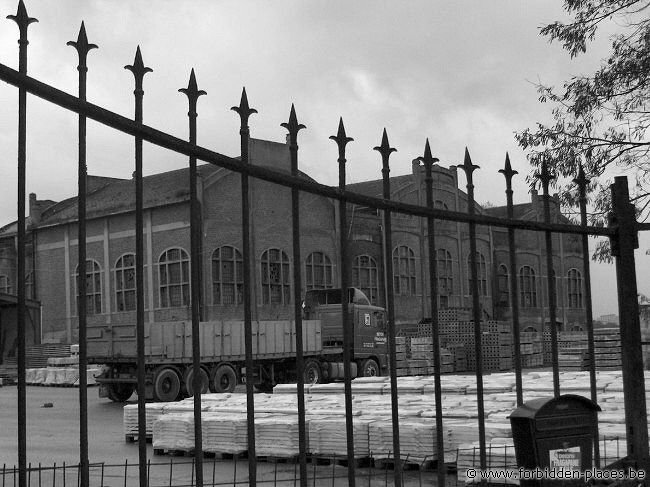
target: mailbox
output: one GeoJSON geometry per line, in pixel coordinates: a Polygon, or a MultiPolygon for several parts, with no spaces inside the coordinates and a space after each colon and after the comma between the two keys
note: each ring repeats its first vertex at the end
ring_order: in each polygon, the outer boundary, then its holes
{"type": "Polygon", "coordinates": [[[569,470],[584,471],[593,468],[593,448],[597,423],[597,412],[601,410],[599,406],[587,398],[577,395],[568,394],[553,398],[543,398],[529,401],[516,409],[510,416],[511,426],[518,466],[528,471],[547,472],[548,476],[532,478],[520,478],[520,486],[571,485],[584,485],[584,480],[567,481],[566,474],[569,470]]]}

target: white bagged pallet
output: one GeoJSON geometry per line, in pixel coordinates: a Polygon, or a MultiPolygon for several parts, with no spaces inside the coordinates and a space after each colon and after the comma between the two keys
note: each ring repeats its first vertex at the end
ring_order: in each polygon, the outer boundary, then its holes
{"type": "Polygon", "coordinates": [[[153,424],[153,433],[152,442],[154,450],[155,449],[190,451],[194,449],[194,423],[193,414],[189,413],[172,413],[161,415],[153,424]]]}
{"type": "MultiPolygon", "coordinates": [[[[309,419],[309,452],[316,455],[346,456],[347,452],[346,418],[340,415],[336,417],[331,417],[313,418],[309,419]]],[[[369,456],[369,425],[373,420],[369,418],[355,417],[353,420],[353,441],[355,458],[363,458],[369,456]]]]}

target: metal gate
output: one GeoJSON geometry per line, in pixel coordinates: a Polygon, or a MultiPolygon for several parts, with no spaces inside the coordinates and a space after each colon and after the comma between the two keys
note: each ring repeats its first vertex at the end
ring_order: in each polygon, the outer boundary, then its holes
{"type": "MultiPolygon", "coordinates": [[[[634,255],[637,231],[650,229],[648,225],[637,223],[624,176],[617,178],[611,187],[612,203],[611,224],[606,228],[587,226],[586,193],[587,181],[581,167],[574,180],[580,194],[581,225],[551,223],[549,186],[553,177],[545,164],[537,176],[543,190],[544,222],[514,220],[512,180],[515,173],[507,156],[503,170],[508,209],[506,218],[477,214],[474,202],[473,174],[476,169],[467,150],[462,168],[467,178],[468,212],[456,212],[434,207],[432,168],[435,161],[428,142],[419,161],[425,168],[426,207],[391,201],[389,158],[394,150],[385,131],[377,148],[382,163],[383,199],[346,191],[346,145],[350,142],[341,119],[337,134],[331,137],[338,147],[339,187],[329,187],[300,177],[298,170],[298,133],[303,128],[292,105],[288,122],[281,125],[288,131],[291,162],[291,175],[249,164],[249,117],[257,111],[249,106],[245,89],[239,105],[232,108],[240,116],[241,160],[232,159],[196,144],[197,99],[206,92],[199,90],[193,71],[187,87],[179,90],[187,96],[189,105],[189,140],[181,140],[142,123],[143,77],[150,69],[145,66],[138,47],[133,64],[126,67],[135,77],[135,119],[129,119],[86,101],[87,53],[96,46],[88,42],[83,23],[77,40],[67,43],[78,51],[79,90],[77,96],[62,92],[27,75],[27,28],[32,22],[21,0],[16,15],[8,16],[19,26],[19,71],[0,64],[0,79],[18,88],[19,120],[17,180],[18,187],[17,276],[25,276],[25,208],[27,115],[26,102],[28,93],[78,114],[79,146],[78,160],[79,264],[86,267],[86,119],[90,119],[132,136],[135,144],[136,248],[137,317],[139,486],[149,486],[150,463],[147,459],[145,422],[142,151],[144,141],[189,157],[190,172],[191,298],[193,365],[198,370],[200,363],[199,305],[199,258],[200,226],[196,185],[197,159],[241,174],[241,194],[243,247],[248,455],[249,485],[258,484],[255,448],[255,406],[253,398],[253,354],[251,316],[249,179],[258,178],[292,190],[293,262],[300,262],[300,195],[305,192],[338,201],[340,230],[347,228],[347,205],[361,205],[383,212],[387,249],[392,249],[391,215],[403,214],[426,220],[429,258],[428,278],[431,291],[431,331],[434,346],[436,418],[442,418],[441,370],[438,316],[435,227],[438,220],[466,223],[469,233],[476,374],[480,467],[486,469],[486,451],[481,322],[476,237],[476,225],[507,228],[510,269],[516,269],[515,232],[522,230],[542,232],[547,266],[553,273],[553,233],[574,234],[581,236],[589,353],[594,356],[594,336],[591,307],[588,236],[609,237],[616,262],[628,459],[635,467],[649,469],[650,461],[634,255]]],[[[18,486],[27,487],[35,475],[27,464],[26,441],[25,324],[26,308],[25,280],[18,279],[18,486]]],[[[80,458],[76,470],[79,486],[91,485],[90,471],[97,468],[88,458],[86,301],[78,300],[79,332],[80,458]]],[[[303,370],[300,266],[295,265],[293,279],[298,375],[297,394],[300,449],[294,481],[306,487],[309,478],[307,459],[303,370]]],[[[391,409],[395,466],[391,476],[395,487],[403,484],[399,434],[399,410],[396,364],[396,340],[393,280],[386,280],[391,409]]],[[[350,355],[350,326],[344,326],[344,380],[348,466],[344,474],[350,487],[360,482],[355,470],[350,355]]],[[[522,368],[520,350],[518,279],[514,270],[509,276],[517,405],[523,402],[522,368]]],[[[190,484],[200,486],[211,483],[204,476],[202,446],[200,376],[194,373],[195,456],[190,484]]],[[[558,359],[557,328],[550,326],[554,396],[561,393],[558,359]]],[[[340,232],[341,289],[350,286],[350,273],[344,266],[348,244],[345,231],[340,232]]],[[[548,279],[550,323],[556,323],[555,279],[548,279]]],[[[446,450],[442,422],[436,421],[436,451],[446,450]]],[[[443,458],[438,458],[436,474],[438,485],[445,485],[447,471],[443,458]]],[[[597,401],[595,361],[590,362],[591,399],[597,401]]],[[[392,259],[386,258],[386,275],[392,276],[392,259]]],[[[86,273],[79,273],[79,287],[85,289],[86,273]]],[[[347,304],[343,298],[343,316],[347,316],[347,304]]],[[[596,441],[596,464],[599,455],[596,441]]],[[[7,469],[3,469],[3,486],[7,469]]]]}

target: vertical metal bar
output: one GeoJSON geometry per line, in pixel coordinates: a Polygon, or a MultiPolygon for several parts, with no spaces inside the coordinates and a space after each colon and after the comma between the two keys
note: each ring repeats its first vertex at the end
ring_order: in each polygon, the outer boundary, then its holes
{"type": "Polygon", "coordinates": [[[150,475],[151,459],[147,460],[147,464],[146,479],[146,486],[149,487],[150,483],[150,475]]]}
{"type": "MultiPolygon", "coordinates": [[[[551,346],[553,375],[554,395],[557,398],[560,394],[558,355],[558,338],[556,318],[556,290],[553,261],[553,253],[552,232],[546,229],[545,234],[545,241],[547,276],[548,299],[551,339],[551,346]]],[[[550,211],[550,201],[549,186],[550,180],[554,178],[548,169],[546,159],[542,163],[541,172],[535,175],[541,181],[543,190],[543,202],[544,222],[549,224],[551,220],[550,211]]]]}
{"type": "MultiPolygon", "coordinates": [[[[193,371],[192,376],[192,387],[194,395],[194,427],[196,470],[196,477],[197,487],[203,487],[203,462],[201,418],[201,393],[202,383],[200,371],[201,363],[200,335],[201,303],[201,292],[200,265],[201,261],[200,248],[201,228],[200,210],[197,192],[198,181],[196,156],[189,156],[190,212],[191,279],[191,300],[193,371]]],[[[195,145],[197,137],[196,133],[197,105],[198,97],[207,93],[202,90],[198,90],[194,71],[192,68],[187,88],[178,89],[188,97],[189,109],[188,113],[189,125],[189,143],[195,145]]]]}
{"type": "MultiPolygon", "coordinates": [[[[402,483],[400,456],[400,445],[398,399],[396,368],[395,329],[394,292],[393,282],[392,237],[391,214],[389,210],[385,210],[383,215],[386,241],[385,254],[385,266],[388,324],[387,328],[388,332],[389,362],[391,397],[391,406],[394,458],[395,462],[394,473],[394,487],[401,487],[402,483]]],[[[385,129],[384,128],[381,145],[374,148],[382,155],[383,199],[390,200],[389,158],[391,153],[397,149],[390,147],[385,129]]]]}
{"type": "MultiPolygon", "coordinates": [[[[80,441],[80,477],[82,486],[87,487],[89,483],[88,444],[87,389],[87,303],[86,299],[87,291],[86,236],[86,204],[87,190],[86,185],[87,173],[86,150],[86,117],[79,113],[78,130],[78,270],[78,281],[77,285],[78,305],[79,369],[80,441]]],[[[88,43],[84,24],[82,21],[77,41],[71,41],[66,44],[73,47],[77,50],[79,61],[78,67],[79,79],[79,100],[86,101],[87,55],[90,50],[98,47],[94,44],[88,43]]]]}
{"type": "MultiPolygon", "coordinates": [[[[25,88],[19,88],[18,152],[17,171],[17,269],[16,273],[17,289],[17,336],[18,340],[17,363],[18,381],[17,402],[18,412],[17,416],[18,442],[19,487],[25,487],[27,482],[26,473],[27,456],[26,451],[26,345],[25,325],[26,305],[25,272],[26,242],[26,232],[25,228],[26,218],[25,200],[26,194],[26,92],[25,88]]],[[[29,25],[38,19],[28,17],[23,0],[19,0],[17,14],[6,17],[15,21],[19,28],[19,71],[22,75],[27,73],[27,30],[29,25]]]]}
{"type": "Polygon", "coordinates": [[[612,210],[615,223],[618,227],[617,235],[612,241],[612,253],[616,258],[616,271],[620,327],[623,382],[626,429],[627,455],[635,464],[635,468],[650,471],[650,463],[648,441],[647,415],[638,301],[638,295],[634,251],[638,246],[638,239],[636,225],[635,209],[629,198],[627,177],[616,177],[611,189],[612,210]]]}
{"type": "MultiPolygon", "coordinates": [[[[304,388],[304,368],[303,345],[302,315],[301,298],[302,289],[301,270],[302,264],[300,248],[300,194],[298,189],[292,187],[291,191],[292,211],[292,230],[294,297],[294,308],[297,380],[298,423],[299,437],[299,451],[300,481],[301,487],[306,487],[307,481],[306,453],[307,449],[305,415],[304,388]]],[[[291,172],[293,176],[298,176],[298,150],[297,137],[299,130],[304,129],[304,125],[298,124],[294,105],[292,104],[288,123],[280,124],[289,131],[289,147],[291,163],[291,172]]]]}
{"type": "MultiPolygon", "coordinates": [[[[468,224],[469,230],[470,252],[470,274],[472,281],[471,291],[473,300],[473,309],[476,367],[477,403],[479,437],[480,459],[480,465],[482,470],[486,469],[485,419],[483,389],[482,339],[481,326],[481,312],[479,294],[478,277],[476,256],[477,252],[476,241],[476,225],[473,221],[468,224]]],[[[469,215],[475,215],[475,209],[473,175],[473,171],[480,168],[472,163],[467,147],[465,151],[464,163],[457,166],[464,170],[467,178],[467,206],[469,215]]],[[[483,479],[480,483],[484,483],[483,479]]]]}
{"type": "MultiPolygon", "coordinates": [[[[251,270],[250,237],[249,179],[247,174],[242,172],[241,177],[242,233],[243,284],[244,325],[245,347],[246,379],[247,411],[247,431],[249,480],[250,486],[255,487],[257,480],[256,468],[257,464],[255,442],[255,424],[253,376],[252,325],[251,308],[251,270]]],[[[258,112],[249,106],[245,88],[243,88],[239,107],[230,108],[240,115],[240,144],[241,162],[245,165],[249,165],[249,141],[250,133],[248,122],[250,115],[258,112]]],[[[236,461],[234,477],[236,477],[236,461]]]]}
{"type": "MultiPolygon", "coordinates": [[[[136,276],[136,338],[137,372],[138,420],[139,486],[146,487],[147,481],[146,461],[147,463],[146,422],[145,361],[144,304],[144,248],[143,233],[144,229],[143,214],[143,142],[141,137],[135,136],[135,191],[136,209],[135,213],[136,253],[135,258],[136,276]]],[[[124,67],[133,73],[135,81],[135,123],[143,123],[143,79],[145,74],[153,69],[144,66],[140,49],[138,45],[133,64],[124,67]]]]}
{"type": "MultiPolygon", "coordinates": [[[[342,198],[339,202],[340,264],[341,300],[342,308],[343,344],[344,392],[344,397],[346,417],[346,431],[348,472],[348,485],[352,487],[356,485],[354,446],[354,431],[351,382],[352,375],[351,370],[351,348],[352,340],[350,334],[353,327],[350,321],[348,302],[349,298],[349,285],[350,279],[349,275],[347,233],[347,205],[346,200],[342,198]]],[[[345,152],[347,143],[352,142],[353,138],[347,137],[342,119],[340,118],[337,135],[329,138],[337,143],[338,149],[339,189],[344,192],[346,185],[346,171],[345,167],[346,159],[345,152]]]]}
{"type": "MultiPolygon", "coordinates": [[[[597,404],[597,393],[596,366],[594,342],[594,333],[591,288],[590,261],[590,255],[588,241],[588,234],[582,234],[582,250],[585,300],[586,322],[588,338],[588,350],[590,361],[589,366],[590,388],[590,397],[593,402],[597,404]]],[[[582,166],[580,164],[578,176],[574,181],[577,184],[579,192],[579,203],[581,219],[581,225],[585,227],[588,225],[586,204],[587,206],[587,201],[586,190],[588,182],[582,166]]],[[[600,447],[598,439],[599,431],[598,426],[598,422],[595,422],[594,439],[594,462],[596,467],[600,468],[600,447]]]]}
{"type": "MultiPolygon", "coordinates": [[[[445,486],[446,466],[444,460],[444,437],[442,409],[441,368],[438,305],[438,284],[435,239],[435,223],[434,218],[429,216],[427,220],[427,232],[429,271],[430,301],[431,313],[431,325],[434,365],[434,387],[436,418],[436,435],[437,471],[438,485],[445,486]]],[[[417,160],[424,164],[425,175],[426,204],[428,208],[434,209],[432,166],[440,159],[432,157],[428,138],[425,145],[424,155],[417,160]]]]}
{"type": "Polygon", "coordinates": [[[128,465],[128,459],[125,460],[124,471],[124,487],[126,487],[127,483],[128,465]]]}
{"type": "Polygon", "coordinates": [[[171,487],[172,483],[173,473],[173,462],[171,458],[170,457],[169,475],[169,487],[171,487]]]}
{"type": "MultiPolygon", "coordinates": [[[[509,269],[510,304],[512,316],[512,327],[514,343],[514,361],[516,385],[516,396],[517,406],[523,405],[523,395],[522,372],[520,331],[519,316],[519,306],[518,285],[516,267],[517,264],[516,259],[515,228],[508,226],[509,269]]],[[[508,220],[514,218],[512,178],[518,171],[512,169],[508,153],[506,153],[505,168],[498,171],[504,175],[506,181],[507,215],[508,220]]]]}

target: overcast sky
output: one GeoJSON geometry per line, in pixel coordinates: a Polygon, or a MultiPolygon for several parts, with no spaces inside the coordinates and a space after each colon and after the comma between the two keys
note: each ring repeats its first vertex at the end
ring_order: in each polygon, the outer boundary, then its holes
{"type": "MultiPolygon", "coordinates": [[[[299,133],[299,167],[322,184],[337,185],[336,145],[327,138],[335,133],[342,115],[348,135],[356,139],[348,145],[348,182],[380,178],[380,156],[372,148],[380,143],[382,129],[386,127],[391,145],[399,151],[391,157],[391,175],[410,173],[412,159],[422,155],[426,137],[442,166],[461,163],[465,145],[481,170],[474,173],[478,203],[505,204],[503,177],[497,173],[508,150],[514,168],[520,172],[515,185],[515,202],[529,200],[523,177],[529,170],[523,153],[517,146],[512,133],[549,119],[551,107],[538,103],[534,83],[540,81],[557,86],[571,75],[592,72],[607,51],[607,38],[598,40],[587,55],[573,60],[558,46],[539,36],[538,27],[564,16],[560,1],[483,0],[479,1],[276,0],[272,1],[86,0],[25,0],[28,13],[40,21],[29,27],[28,74],[74,95],[77,91],[77,53],[65,43],[76,38],[83,20],[91,43],[100,46],[88,54],[88,100],[125,116],[133,116],[133,75],[122,67],[133,62],[136,46],[140,44],[145,65],[155,70],[145,77],[144,122],[180,137],[187,137],[187,98],[176,90],[187,85],[190,69],[194,67],[199,88],[208,92],[198,103],[198,144],[230,156],[239,155],[238,115],[228,109],[238,103],[244,85],[251,105],[260,112],[250,118],[251,136],[283,142],[291,103],[295,104],[298,120],[308,127],[299,133]]],[[[42,199],[59,200],[76,194],[77,116],[29,96],[28,101],[28,190],[42,199]]],[[[88,171],[94,175],[130,178],[133,170],[133,140],[88,121],[88,171]]],[[[0,83],[0,146],[3,156],[1,224],[15,220],[17,89],[0,83]]],[[[594,314],[617,312],[613,266],[594,266],[594,314]]],[[[186,159],[145,144],[145,175],[186,166],[186,159]]],[[[0,62],[17,69],[18,28],[8,19],[0,30],[0,62]]],[[[17,1],[1,1],[0,18],[16,12],[17,1]]],[[[647,266],[648,258],[639,251],[639,263],[647,266]]],[[[650,293],[647,283],[639,282],[640,291],[650,293]]]]}

